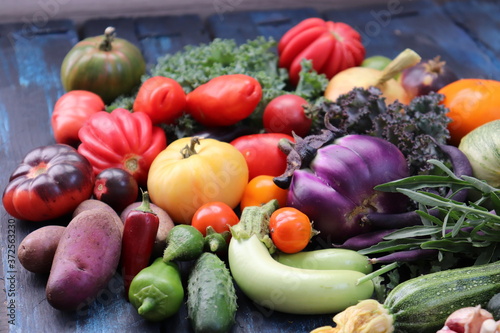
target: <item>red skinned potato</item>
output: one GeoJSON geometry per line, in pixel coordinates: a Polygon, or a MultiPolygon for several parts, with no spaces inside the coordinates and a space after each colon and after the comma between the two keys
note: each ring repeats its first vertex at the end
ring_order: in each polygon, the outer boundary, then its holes
{"type": "Polygon", "coordinates": [[[63,234],[56,251],[46,287],[46,296],[50,306],[63,311],[73,311],[83,308],[93,301],[100,291],[105,288],[115,273],[120,260],[122,235],[114,220],[114,216],[107,210],[92,209],[81,213],[71,220],[63,234]]]}
{"type": "Polygon", "coordinates": [[[255,109],[259,103],[262,97],[262,88],[259,82],[254,78],[250,76],[242,74],[232,74],[228,75],[221,75],[196,88],[186,96],[186,111],[191,114],[195,120],[203,125],[211,127],[218,126],[230,126],[248,117],[255,109]]]}
{"type": "Polygon", "coordinates": [[[79,143],[78,132],[88,118],[96,112],[105,110],[105,105],[100,96],[90,91],[78,90],[73,90],[62,95],[57,101],[54,107],[51,118],[51,123],[56,143],[63,143],[75,146],[79,143]]]}
{"type": "Polygon", "coordinates": [[[3,193],[2,201],[6,211],[15,218],[32,221],[45,221],[61,217],[72,212],[81,202],[91,197],[95,178],[89,161],[74,148],[68,145],[60,144],[55,144],[36,148],[29,152],[13,172],[3,193]]]}
{"type": "MultiPolygon", "coordinates": [[[[170,230],[174,227],[174,223],[166,211],[159,207],[151,203],[150,202],[150,207],[153,211],[159,218],[159,225],[157,233],[153,250],[153,256],[162,256],[167,244],[167,237],[170,230]]],[[[122,212],[120,216],[122,222],[124,223],[126,219],[128,214],[132,210],[140,206],[142,202],[138,201],[131,204],[126,207],[122,212]]]]}
{"type": "Polygon", "coordinates": [[[48,225],[35,230],[27,235],[20,243],[18,249],[18,259],[22,266],[27,270],[34,273],[44,274],[48,274],[50,271],[55,253],[62,235],[66,229],[64,226],[54,225],[48,225]]]}
{"type": "Polygon", "coordinates": [[[160,124],[160,123],[171,124],[175,122],[183,113],[186,103],[186,95],[181,85],[173,79],[161,76],[154,76],[143,82],[134,101],[133,108],[133,112],[143,112],[149,115],[153,124],[160,124]]]}

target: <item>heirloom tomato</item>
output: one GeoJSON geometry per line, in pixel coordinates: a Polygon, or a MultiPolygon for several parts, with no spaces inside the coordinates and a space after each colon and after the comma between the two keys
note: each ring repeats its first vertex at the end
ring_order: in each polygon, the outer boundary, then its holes
{"type": "Polygon", "coordinates": [[[76,149],[68,145],[62,144],[55,144],[36,148],[29,152],[10,176],[9,182],[4,191],[2,200],[5,210],[15,218],[32,221],[44,221],[60,217],[71,212],[83,201],[91,197],[94,184],[94,176],[91,165],[85,157],[78,153],[76,149]]]}
{"type": "Polygon", "coordinates": [[[462,137],[476,128],[486,123],[500,118],[499,105],[500,107],[500,81],[481,79],[460,79],[449,84],[440,89],[437,93],[445,95],[442,103],[450,110],[446,115],[453,120],[447,125],[450,132],[450,143],[456,146],[458,146],[462,137]]]}
{"type": "Polygon", "coordinates": [[[173,79],[161,76],[154,76],[143,82],[134,101],[133,108],[133,112],[143,112],[149,115],[154,125],[159,123],[171,124],[175,122],[175,120],[181,116],[186,104],[186,95],[181,85],[173,79]]]}
{"type": "Polygon", "coordinates": [[[232,208],[223,202],[210,202],[201,206],[195,213],[192,218],[191,225],[200,231],[205,237],[206,235],[207,227],[212,227],[216,233],[222,233],[230,230],[230,227],[238,223],[240,219],[232,208]]]}
{"type": "Polygon", "coordinates": [[[186,106],[187,112],[191,114],[196,121],[206,126],[227,126],[232,125],[248,117],[255,109],[259,103],[262,97],[262,88],[259,82],[254,78],[250,76],[242,74],[232,74],[230,75],[221,75],[196,88],[186,96],[187,102],[186,106]]]}
{"type": "Polygon", "coordinates": [[[248,168],[245,160],[241,153],[230,144],[212,139],[200,139],[196,137],[185,137],[173,142],[154,159],[149,172],[147,186],[152,202],[167,212],[176,223],[190,224],[195,211],[206,203],[216,201],[222,202],[234,209],[239,203],[248,180],[248,168]]]}
{"type": "Polygon", "coordinates": [[[132,89],[139,84],[142,76],[145,72],[146,64],[141,52],[135,45],[124,39],[119,38],[115,38],[115,29],[109,26],[101,36],[89,37],[77,43],[73,47],[64,58],[61,67],[61,79],[63,86],[66,91],[77,90],[84,90],[91,91],[99,95],[103,99],[105,103],[110,103],[117,97],[123,94],[131,93],[132,89]]]}
{"type": "Polygon", "coordinates": [[[307,59],[312,61],[312,66],[314,70],[330,79],[337,73],[348,68],[360,65],[364,59],[366,51],[361,40],[361,36],[356,30],[346,23],[327,21],[315,17],[303,20],[284,34],[278,44],[279,62],[279,66],[288,70],[291,83],[295,85],[298,83],[302,60],[307,59]]]}
{"type": "Polygon", "coordinates": [[[259,175],[250,180],[245,189],[240,205],[240,209],[242,210],[246,207],[251,206],[260,206],[268,202],[273,199],[278,200],[279,207],[283,207],[286,205],[287,195],[288,191],[277,186],[273,181],[274,177],[267,175],[259,175]]]}
{"type": "Polygon", "coordinates": [[[287,156],[279,149],[278,144],[281,139],[286,139],[294,142],[293,136],[281,133],[260,133],[256,134],[244,135],[232,141],[231,144],[242,153],[247,163],[249,171],[249,178],[250,180],[259,175],[264,175],[279,176],[286,170],[286,162],[287,156]]]}
{"type": "Polygon", "coordinates": [[[80,90],[73,90],[62,95],[57,101],[52,112],[51,121],[53,132],[56,143],[63,143],[75,146],[79,143],[78,132],[88,118],[96,112],[105,110],[105,105],[102,99],[96,94],[88,91],[80,90]]]}
{"type": "Polygon", "coordinates": [[[77,150],[88,159],[93,167],[95,175],[109,168],[121,168],[133,175],[140,187],[146,184],[148,172],[151,164],[155,158],[166,146],[166,136],[164,131],[159,127],[153,125],[148,115],[140,112],[132,113],[125,109],[117,108],[110,113],[103,111],[93,114],[80,130],[79,135],[81,143],[77,150]]]}

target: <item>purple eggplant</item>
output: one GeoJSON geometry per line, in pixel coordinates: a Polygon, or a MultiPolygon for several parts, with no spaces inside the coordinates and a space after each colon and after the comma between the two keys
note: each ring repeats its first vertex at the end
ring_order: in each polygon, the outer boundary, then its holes
{"type": "Polygon", "coordinates": [[[400,213],[406,211],[408,207],[408,198],[400,193],[383,192],[374,190],[375,186],[384,183],[409,176],[409,171],[406,159],[399,149],[391,143],[383,139],[365,135],[347,135],[336,139],[331,143],[318,149],[315,156],[307,166],[293,171],[291,179],[287,201],[287,205],[298,209],[305,213],[314,223],[314,228],[320,231],[319,236],[328,241],[334,243],[342,242],[351,237],[371,230],[371,225],[362,223],[362,217],[371,212],[388,213],[400,213]]]}

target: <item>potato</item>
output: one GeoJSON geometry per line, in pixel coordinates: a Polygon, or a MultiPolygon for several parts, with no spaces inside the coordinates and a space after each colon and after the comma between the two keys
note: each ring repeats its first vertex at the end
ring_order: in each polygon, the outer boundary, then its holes
{"type": "Polygon", "coordinates": [[[114,220],[112,213],[105,209],[90,209],[80,213],[71,220],[61,238],[56,251],[46,287],[46,296],[50,305],[59,310],[71,311],[83,308],[93,301],[101,290],[105,289],[115,273],[119,263],[121,251],[122,234],[114,220]]]}
{"type": "Polygon", "coordinates": [[[20,243],[18,249],[18,258],[22,266],[27,270],[34,273],[45,274],[49,273],[52,265],[53,259],[61,237],[66,228],[65,226],[52,225],[48,225],[35,230],[27,235],[20,243]]]}
{"type": "Polygon", "coordinates": [[[105,203],[99,200],[93,199],[89,199],[80,203],[74,211],[73,214],[73,218],[82,212],[85,211],[93,209],[102,209],[108,211],[113,215],[114,219],[114,221],[117,225],[121,231],[122,235],[123,233],[123,223],[120,218],[116,212],[112,207],[105,203]]]}
{"type": "MultiPolygon", "coordinates": [[[[174,223],[166,211],[159,207],[151,203],[150,204],[151,209],[158,215],[159,219],[159,226],[153,250],[153,256],[163,256],[163,253],[166,247],[166,242],[167,236],[170,230],[174,227],[174,223]]],[[[140,202],[135,202],[126,207],[122,212],[120,216],[121,220],[125,223],[126,217],[131,210],[140,206],[142,202],[138,201],[140,202]]]]}

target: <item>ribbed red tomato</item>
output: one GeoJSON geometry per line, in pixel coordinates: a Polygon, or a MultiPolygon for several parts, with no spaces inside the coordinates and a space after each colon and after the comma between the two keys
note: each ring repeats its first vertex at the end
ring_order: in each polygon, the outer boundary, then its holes
{"type": "Polygon", "coordinates": [[[291,83],[296,85],[299,80],[299,73],[301,69],[301,63],[303,59],[311,60],[313,68],[319,73],[325,74],[328,79],[332,78],[336,73],[348,68],[360,65],[365,57],[366,51],[362,43],[360,34],[348,24],[340,22],[326,21],[320,18],[309,18],[304,20],[289,30],[283,35],[278,44],[279,62],[280,67],[288,69],[291,83]]]}

